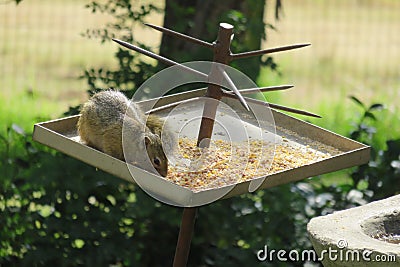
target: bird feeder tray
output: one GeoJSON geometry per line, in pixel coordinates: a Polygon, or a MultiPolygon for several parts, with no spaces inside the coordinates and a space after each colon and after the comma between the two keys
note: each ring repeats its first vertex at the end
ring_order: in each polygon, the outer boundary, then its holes
{"type": "MultiPolygon", "coordinates": [[[[197,203],[206,203],[205,199],[217,199],[216,196],[224,195],[223,199],[262,189],[268,188],[314,176],[339,170],[367,163],[369,159],[370,147],[293,117],[271,109],[275,122],[277,138],[286,138],[290,146],[308,147],[318,152],[325,153],[331,151],[327,156],[320,160],[298,167],[272,173],[262,177],[256,177],[249,180],[232,185],[228,191],[226,187],[213,188],[197,191],[192,190],[169,181],[162,177],[133,166],[128,167],[125,162],[112,157],[81,142],[77,130],[77,123],[79,115],[38,123],[34,127],[33,139],[43,144],[127,181],[135,183],[136,177],[146,181],[143,189],[159,199],[180,206],[190,207],[197,206],[197,203]]],[[[143,101],[137,103],[146,111],[154,107],[166,105],[187,99],[204,96],[205,89],[192,91],[143,101]]],[[[240,102],[234,99],[224,99],[224,101],[239,113],[243,109],[240,102]]],[[[188,120],[187,115],[183,113],[177,115],[177,120],[188,120]]],[[[249,103],[250,108],[266,108],[256,103],[249,103]]],[[[170,110],[166,109],[156,115],[166,116],[170,110]]],[[[245,122],[253,127],[258,127],[250,120],[245,122]]],[[[231,121],[237,119],[232,117],[231,121]]]]}

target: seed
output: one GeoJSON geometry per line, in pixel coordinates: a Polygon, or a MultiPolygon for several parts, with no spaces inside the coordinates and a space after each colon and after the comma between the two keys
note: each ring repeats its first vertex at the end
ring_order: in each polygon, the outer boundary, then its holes
{"type": "MultiPolygon", "coordinates": [[[[252,140],[249,142],[229,142],[222,140],[212,140],[209,148],[197,148],[195,139],[181,138],[179,142],[180,155],[184,158],[195,162],[199,165],[195,171],[191,171],[190,167],[178,161],[175,165],[170,167],[166,179],[177,184],[185,187],[195,192],[207,189],[230,185],[251,180],[255,178],[273,174],[277,172],[299,167],[310,164],[316,161],[321,160],[330,156],[330,154],[321,152],[314,149],[309,146],[292,146],[287,142],[274,145],[262,140],[252,140]],[[271,154],[275,149],[275,154],[271,154]]],[[[338,153],[333,149],[325,148],[321,151],[328,151],[332,153],[338,153]]]]}

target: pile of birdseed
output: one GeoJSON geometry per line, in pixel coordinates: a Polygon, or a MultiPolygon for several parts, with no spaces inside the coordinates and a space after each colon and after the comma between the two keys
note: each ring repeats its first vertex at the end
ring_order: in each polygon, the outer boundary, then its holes
{"type": "Polygon", "coordinates": [[[326,158],[332,156],[328,153],[323,153],[311,148],[308,146],[293,146],[286,140],[277,144],[270,143],[260,140],[252,140],[248,142],[230,142],[222,140],[212,140],[209,148],[198,148],[196,145],[196,140],[182,137],[179,141],[178,160],[169,166],[169,170],[166,179],[176,184],[187,188],[193,191],[200,191],[212,188],[217,188],[242,182],[248,181],[252,179],[303,166],[326,158]]]}

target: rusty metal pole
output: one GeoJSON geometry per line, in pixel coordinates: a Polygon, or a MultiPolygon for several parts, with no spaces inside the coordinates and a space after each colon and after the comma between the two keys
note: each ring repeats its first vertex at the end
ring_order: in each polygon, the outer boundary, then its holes
{"type": "Polygon", "coordinates": [[[196,206],[191,208],[184,208],[182,218],[176,249],[173,263],[173,267],[184,267],[186,266],[190,250],[190,245],[193,234],[196,215],[197,214],[197,210],[196,206]]]}
{"type": "MultiPolygon", "coordinates": [[[[209,84],[207,89],[206,96],[207,97],[215,99],[216,101],[206,101],[204,107],[199,133],[198,137],[197,146],[203,147],[207,147],[209,146],[214,124],[215,117],[218,105],[218,102],[222,97],[222,92],[221,88],[217,85],[213,84],[209,84]]],[[[230,60],[230,49],[231,39],[233,32],[233,26],[229,24],[225,23],[220,23],[219,28],[218,36],[213,48],[214,52],[214,62],[225,64],[228,64],[230,60]]],[[[212,69],[209,77],[213,77],[213,75],[218,75],[218,73],[213,73],[212,69]]],[[[216,77],[221,79],[223,77],[216,77]]]]}
{"type": "MultiPolygon", "coordinates": [[[[182,218],[175,254],[173,263],[173,267],[184,267],[186,266],[190,250],[190,245],[193,233],[195,221],[198,208],[196,207],[189,208],[184,208],[182,218]]],[[[204,108],[198,138],[197,145],[203,147],[208,147],[210,143],[210,139],[212,134],[218,103],[218,102],[222,97],[223,93],[220,87],[214,84],[209,84],[207,89],[206,96],[207,97],[217,100],[217,101],[205,101],[204,108]]],[[[216,41],[213,45],[214,55],[214,61],[220,63],[225,64],[229,63],[230,57],[230,49],[231,37],[233,33],[233,26],[226,23],[220,23],[219,28],[218,36],[216,41]]],[[[215,73],[210,73],[210,75],[218,75],[218,70],[210,70],[215,73]]]]}

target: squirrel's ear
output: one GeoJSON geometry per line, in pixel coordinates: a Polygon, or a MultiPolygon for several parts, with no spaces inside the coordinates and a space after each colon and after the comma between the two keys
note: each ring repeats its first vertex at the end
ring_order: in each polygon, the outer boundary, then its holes
{"type": "Polygon", "coordinates": [[[150,143],[151,145],[152,141],[150,137],[146,134],[145,133],[144,137],[146,148],[150,143]]]}

